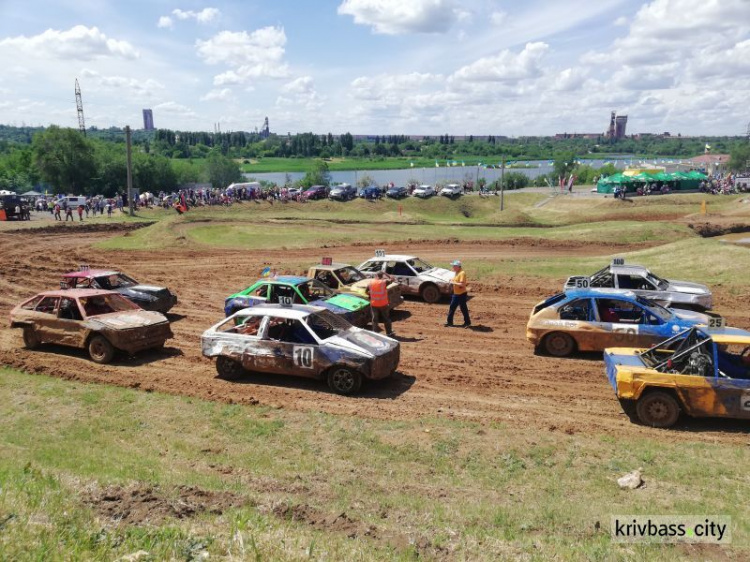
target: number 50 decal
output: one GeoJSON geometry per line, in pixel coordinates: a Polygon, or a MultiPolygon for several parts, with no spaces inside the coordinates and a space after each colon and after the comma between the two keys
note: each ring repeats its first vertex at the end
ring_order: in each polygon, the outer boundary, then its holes
{"type": "Polygon", "coordinates": [[[312,347],[294,346],[293,351],[294,365],[296,366],[309,369],[313,368],[314,356],[314,348],[312,347]]]}

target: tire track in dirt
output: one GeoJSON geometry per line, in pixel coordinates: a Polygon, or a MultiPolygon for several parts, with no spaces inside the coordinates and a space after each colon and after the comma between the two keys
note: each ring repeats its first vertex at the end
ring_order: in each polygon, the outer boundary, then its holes
{"type": "MultiPolygon", "coordinates": [[[[403,341],[399,374],[391,380],[368,385],[362,397],[346,398],[331,394],[322,382],[300,379],[251,375],[239,383],[216,379],[213,363],[201,356],[199,338],[203,331],[222,317],[223,297],[253,282],[264,265],[271,263],[298,273],[301,264],[313,264],[322,250],[252,251],[225,250],[133,251],[104,252],[90,247],[104,236],[100,233],[60,232],[47,234],[19,235],[0,234],[0,259],[4,265],[0,275],[0,313],[6,316],[14,305],[40,291],[57,287],[60,274],[82,263],[119,268],[143,281],[170,286],[179,296],[172,325],[175,335],[163,353],[149,352],[130,358],[120,356],[113,364],[101,366],[89,361],[84,352],[49,346],[33,352],[23,349],[20,334],[4,325],[0,330],[0,363],[68,379],[105,383],[234,403],[274,405],[291,409],[386,419],[442,417],[483,422],[501,422],[511,428],[530,427],[546,431],[624,435],[673,440],[747,443],[741,422],[688,421],[682,431],[657,431],[630,424],[620,408],[606,379],[601,359],[596,354],[564,360],[535,355],[525,338],[525,324],[533,304],[560,289],[560,281],[529,277],[505,277],[496,284],[474,284],[469,305],[476,330],[443,327],[448,304],[431,305],[408,299],[393,325],[403,341]]],[[[453,255],[494,258],[510,256],[562,256],[607,254],[606,246],[575,243],[537,245],[516,240],[513,245],[423,244],[412,251],[435,261],[445,261],[453,255]]],[[[718,291],[718,309],[730,311],[729,321],[747,328],[748,295],[718,291]]],[[[336,248],[336,258],[357,263],[370,255],[371,248],[347,246],[336,248]]],[[[392,251],[404,251],[405,245],[390,245],[392,251]]]]}

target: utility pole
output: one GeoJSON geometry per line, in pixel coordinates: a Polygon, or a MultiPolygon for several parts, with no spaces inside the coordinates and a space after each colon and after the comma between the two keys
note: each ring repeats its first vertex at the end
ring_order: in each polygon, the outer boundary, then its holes
{"type": "Polygon", "coordinates": [[[501,174],[500,205],[500,210],[503,211],[504,209],[504,177],[505,161],[504,157],[501,157],[501,174]]]}
{"type": "Polygon", "coordinates": [[[131,142],[131,130],[129,126],[125,126],[126,137],[127,161],[127,190],[129,209],[129,213],[131,217],[134,216],[134,199],[132,191],[132,165],[131,142]]]}

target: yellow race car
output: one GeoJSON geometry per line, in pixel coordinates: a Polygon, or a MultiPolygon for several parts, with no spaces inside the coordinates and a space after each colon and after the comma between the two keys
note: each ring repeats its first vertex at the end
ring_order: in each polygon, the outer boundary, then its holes
{"type": "Polygon", "coordinates": [[[674,425],[682,412],[692,417],[721,417],[743,419],[750,419],[750,332],[736,328],[709,328],[698,326],[684,331],[648,349],[625,348],[609,348],[604,351],[607,376],[625,412],[631,419],[649,426],[664,428],[674,425]]]}

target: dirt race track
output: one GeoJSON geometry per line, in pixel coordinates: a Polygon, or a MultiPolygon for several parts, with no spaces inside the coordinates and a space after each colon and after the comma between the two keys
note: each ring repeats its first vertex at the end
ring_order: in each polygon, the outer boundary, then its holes
{"type": "MultiPolygon", "coordinates": [[[[237,383],[217,379],[212,361],[201,357],[199,339],[202,332],[222,317],[223,297],[250,284],[265,264],[273,263],[290,272],[299,272],[299,264],[315,262],[319,250],[251,253],[247,251],[105,252],[91,249],[89,245],[117,232],[89,232],[72,228],[42,233],[0,233],[0,312],[4,318],[0,334],[0,364],[74,380],[100,382],[226,402],[267,405],[303,411],[319,411],[370,418],[402,419],[426,416],[503,423],[510,429],[525,428],[554,432],[607,434],[621,436],[748,444],[745,422],[694,420],[681,421],[678,430],[660,431],[631,424],[622,412],[605,377],[600,354],[562,360],[535,355],[525,338],[525,325],[532,305],[559,289],[562,280],[510,277],[493,286],[470,283],[474,297],[469,304],[475,329],[443,328],[448,303],[430,305],[410,299],[395,316],[394,328],[402,341],[402,359],[398,373],[392,380],[367,385],[364,394],[350,399],[330,393],[322,381],[252,375],[237,383]],[[20,331],[8,329],[8,313],[14,305],[40,291],[57,288],[60,273],[76,268],[79,263],[120,268],[142,281],[169,286],[181,298],[172,315],[174,336],[163,352],[149,352],[130,358],[120,354],[112,365],[100,366],[90,361],[84,351],[52,346],[29,352],[23,348],[20,331]]],[[[484,245],[455,243],[418,245],[421,257],[443,262],[454,256],[526,256],[609,255],[613,247],[583,243],[525,242],[516,240],[513,244],[484,245]]],[[[746,301],[717,291],[717,309],[726,315],[730,323],[747,329],[749,306],[746,301]]],[[[370,256],[370,247],[337,247],[335,255],[356,260],[370,256]]],[[[406,250],[394,245],[391,250],[406,250]]]]}

